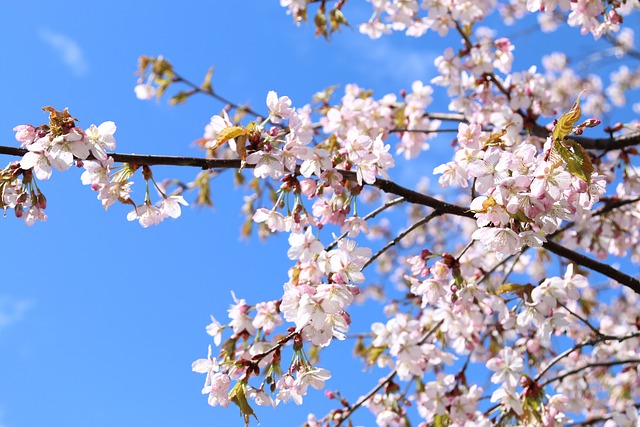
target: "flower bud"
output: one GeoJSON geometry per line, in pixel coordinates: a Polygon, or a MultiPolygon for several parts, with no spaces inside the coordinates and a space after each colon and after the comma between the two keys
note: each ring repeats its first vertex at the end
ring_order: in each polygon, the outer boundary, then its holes
{"type": "Polygon", "coordinates": [[[601,124],[601,120],[597,118],[590,118],[584,122],[585,127],[589,127],[589,128],[597,126],[601,124]]]}
{"type": "Polygon", "coordinates": [[[146,181],[147,180],[153,179],[153,175],[151,169],[148,165],[143,165],[142,170],[143,177],[146,181]]]}
{"type": "Polygon", "coordinates": [[[42,192],[38,191],[37,198],[36,196],[36,201],[35,205],[39,208],[42,209],[46,209],[47,203],[47,202],[46,198],[42,192]]]}
{"type": "Polygon", "coordinates": [[[352,324],[351,323],[351,319],[349,314],[346,311],[342,313],[342,316],[347,324],[348,325],[352,324]]]}
{"type": "Polygon", "coordinates": [[[614,9],[612,9],[609,13],[609,19],[612,24],[622,24],[623,22],[623,17],[614,9]]]}

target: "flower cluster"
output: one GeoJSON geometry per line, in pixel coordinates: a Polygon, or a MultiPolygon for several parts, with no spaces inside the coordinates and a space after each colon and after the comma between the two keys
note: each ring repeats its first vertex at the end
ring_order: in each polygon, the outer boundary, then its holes
{"type": "Polygon", "coordinates": [[[2,208],[13,208],[17,216],[24,219],[27,225],[32,225],[36,220],[43,221],[47,218],[45,213],[46,199],[38,187],[35,179],[48,180],[51,176],[53,168],[59,171],[66,171],[74,164],[85,169],[81,177],[82,183],[91,187],[106,210],[117,201],[136,206],[127,216],[129,221],[137,219],[143,227],[158,223],[167,217],[176,218],[181,214],[181,205],[188,205],[180,194],[166,195],[164,187],[154,182],[150,166],[143,166],[143,174],[147,184],[145,202],[137,207],[130,197],[131,185],[130,179],[138,167],[126,163],[120,168],[114,168],[114,159],[107,153],[116,149],[114,134],[117,128],[113,122],[105,122],[98,126],[92,124],[86,131],[74,124],[76,120],[66,111],[57,111],[51,107],[45,107],[50,115],[50,123],[36,127],[29,125],[15,126],[16,138],[28,151],[19,162],[11,164],[1,173],[8,178],[2,184],[2,208]],[[163,199],[156,205],[150,203],[148,181],[153,182],[163,199]]]}
{"type": "Polygon", "coordinates": [[[79,165],[90,156],[98,161],[108,161],[107,150],[115,149],[115,140],[113,136],[116,129],[113,122],[106,122],[97,127],[93,124],[85,131],[75,125],[76,120],[66,111],[57,111],[50,106],[43,109],[49,112],[50,123],[36,127],[29,125],[20,125],[15,127],[16,139],[27,151],[19,162],[10,164],[1,174],[8,178],[2,182],[2,205],[4,209],[13,208],[17,217],[24,219],[27,225],[32,225],[36,220],[45,221],[47,217],[44,211],[46,207],[46,199],[38,187],[35,179],[48,180],[52,174],[52,167],[59,171],[68,170],[77,160],[79,165]]]}

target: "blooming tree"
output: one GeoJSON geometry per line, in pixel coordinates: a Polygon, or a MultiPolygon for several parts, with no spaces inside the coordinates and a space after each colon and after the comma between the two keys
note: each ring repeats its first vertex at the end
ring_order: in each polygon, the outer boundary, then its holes
{"type": "Polygon", "coordinates": [[[237,406],[247,424],[258,407],[302,402],[311,389],[323,390],[336,407],[327,414],[309,414],[305,426],[352,425],[352,415],[364,406],[375,415],[378,426],[433,425],[637,425],[640,402],[640,282],[635,273],[640,262],[640,177],[637,161],[640,121],[601,125],[601,117],[640,111],[640,104],[628,106],[626,96],[640,86],[639,53],[634,47],[634,32],[624,21],[638,18],[639,0],[515,0],[505,1],[371,0],[372,13],[369,21],[351,25],[345,17],[348,1],[280,0],[297,25],[311,19],[317,35],[328,38],[348,25],[375,39],[398,30],[411,37],[437,37],[456,33],[461,43],[446,49],[435,61],[437,73],[403,91],[379,96],[352,83],[339,96],[335,86],[318,92],[306,106],[270,90],[265,105],[252,107],[233,104],[212,89],[212,70],[199,85],[180,75],[167,58],[141,56],[135,93],[139,99],[159,98],[174,90],[170,103],[183,103],[196,94],[211,96],[226,105],[206,126],[198,145],[204,154],[197,158],[117,153],[114,122],[80,128],[69,111],[46,107],[49,123],[14,127],[21,148],[0,147],[0,153],[18,157],[1,171],[0,205],[27,225],[46,220],[47,200],[37,183],[75,165],[84,169],[82,183],[91,187],[106,210],[117,203],[131,205],[126,219],[147,227],[181,215],[183,205],[210,205],[211,182],[221,169],[235,169],[237,182],[246,185],[244,236],[256,232],[262,239],[281,232],[288,236],[290,269],[274,287],[274,301],[251,301],[235,296],[227,314],[213,315],[205,330],[213,339],[206,356],[193,362],[192,370],[206,375],[202,391],[211,406],[237,406]],[[516,48],[509,39],[479,24],[490,14],[499,14],[507,24],[533,13],[541,31],[550,32],[566,24],[589,39],[607,43],[600,56],[618,64],[609,79],[572,69],[568,55],[559,52],[542,58],[543,67],[511,70],[516,48]],[[324,367],[318,351],[344,339],[355,339],[355,357],[381,375],[378,385],[356,397],[339,393],[340,382],[324,367]],[[425,174],[438,176],[439,191],[420,181],[411,189],[391,180],[389,173],[399,156],[419,165],[420,154],[449,131],[454,134],[450,158],[425,174]],[[383,301],[380,318],[365,331],[351,331],[350,306],[371,299],[383,301]],[[156,182],[152,169],[156,164],[201,168],[191,183],[156,182]],[[450,100],[447,112],[432,111],[433,90],[445,90],[450,100]],[[145,185],[144,200],[134,200],[130,185],[141,175],[145,185]],[[611,257],[620,257],[619,267],[611,266],[611,257]],[[565,273],[551,276],[551,265],[565,273]]]}

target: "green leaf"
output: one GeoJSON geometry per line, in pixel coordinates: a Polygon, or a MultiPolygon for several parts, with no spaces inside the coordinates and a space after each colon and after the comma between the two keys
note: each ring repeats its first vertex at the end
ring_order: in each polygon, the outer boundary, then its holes
{"type": "Polygon", "coordinates": [[[333,9],[329,14],[330,24],[331,22],[331,31],[339,31],[341,25],[350,26],[346,19],[346,18],[340,9],[333,9]]]}
{"type": "Polygon", "coordinates": [[[231,139],[236,138],[242,135],[246,135],[246,132],[244,128],[237,126],[229,126],[218,133],[216,146],[211,148],[217,148],[226,142],[231,139]]]}
{"type": "Polygon", "coordinates": [[[374,365],[380,356],[387,348],[388,347],[371,347],[369,350],[367,357],[367,364],[370,366],[374,365]]]}
{"type": "Polygon", "coordinates": [[[572,132],[574,125],[579,119],[582,114],[579,104],[580,104],[580,94],[577,99],[573,105],[570,111],[562,116],[556,125],[553,131],[553,141],[561,141],[572,132]]]}
{"type": "Polygon", "coordinates": [[[586,182],[590,182],[591,175],[595,170],[593,165],[587,152],[584,147],[575,140],[570,139],[566,141],[572,144],[573,151],[580,164],[581,170],[584,173],[586,182]]]}
{"type": "Polygon", "coordinates": [[[188,98],[192,93],[185,91],[180,91],[169,100],[170,105],[175,105],[185,103],[188,98]]]}
{"type": "Polygon", "coordinates": [[[325,14],[323,13],[319,10],[315,16],[314,19],[314,23],[316,27],[316,31],[315,34],[317,35],[321,35],[326,38],[328,37],[327,19],[325,14]]]}
{"type": "Polygon", "coordinates": [[[513,292],[520,293],[528,291],[531,287],[531,285],[530,284],[522,285],[514,283],[506,283],[499,286],[496,291],[497,294],[501,294],[513,292]]]}
{"type": "Polygon", "coordinates": [[[573,140],[567,140],[565,143],[558,140],[554,143],[554,149],[562,158],[567,163],[567,168],[571,174],[589,183],[594,169],[587,152],[584,149],[580,144],[573,140]],[[571,145],[569,147],[565,145],[567,143],[571,145]]]}
{"type": "Polygon", "coordinates": [[[210,67],[201,86],[201,90],[205,91],[206,92],[212,92],[212,86],[211,82],[213,73],[214,71],[214,67],[210,67]]]}
{"type": "Polygon", "coordinates": [[[249,404],[246,397],[246,383],[239,380],[229,394],[230,400],[239,407],[242,416],[245,422],[245,427],[248,427],[250,418],[252,415],[258,422],[258,419],[253,410],[249,404]]]}

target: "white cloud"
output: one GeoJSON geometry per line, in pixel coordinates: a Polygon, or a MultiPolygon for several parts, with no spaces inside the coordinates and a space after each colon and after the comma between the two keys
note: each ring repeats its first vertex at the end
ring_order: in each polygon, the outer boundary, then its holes
{"type": "Polygon", "coordinates": [[[0,295],[0,330],[1,330],[10,325],[22,320],[27,310],[31,308],[34,304],[30,301],[13,299],[5,295],[0,295]]]}
{"type": "Polygon", "coordinates": [[[355,41],[349,44],[348,50],[353,51],[353,57],[358,59],[352,64],[362,72],[366,72],[376,80],[389,82],[395,85],[409,86],[414,80],[420,80],[427,84],[435,74],[434,60],[439,55],[434,51],[426,50],[422,48],[418,49],[408,46],[409,43],[395,43],[387,36],[374,41],[370,40],[364,36],[351,38],[355,41]]]}
{"type": "Polygon", "coordinates": [[[76,76],[83,76],[88,72],[89,68],[88,64],[85,59],[82,50],[76,41],[65,35],[51,31],[47,29],[41,29],[39,33],[41,39],[51,47],[52,47],[62,60],[76,76]]]}

